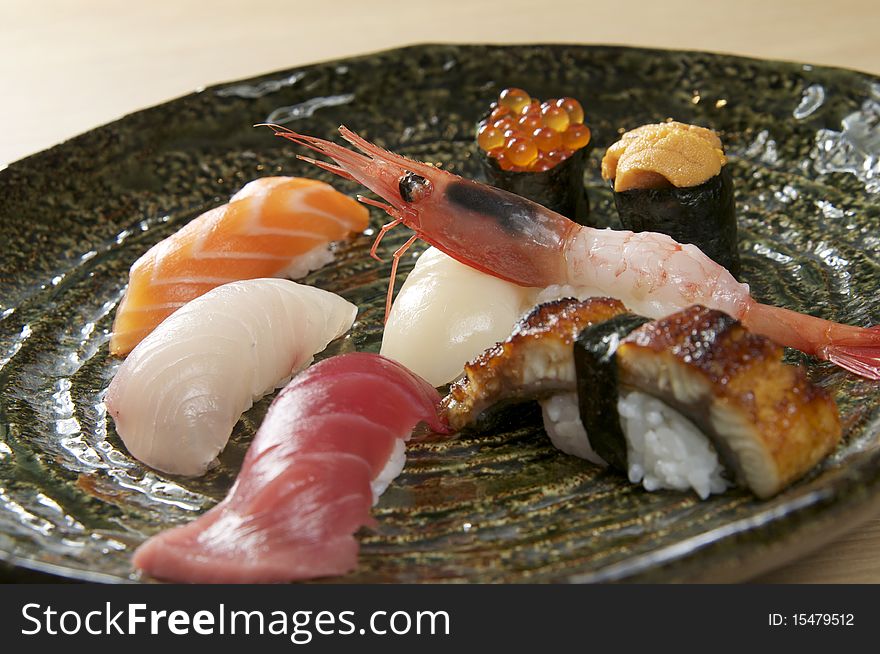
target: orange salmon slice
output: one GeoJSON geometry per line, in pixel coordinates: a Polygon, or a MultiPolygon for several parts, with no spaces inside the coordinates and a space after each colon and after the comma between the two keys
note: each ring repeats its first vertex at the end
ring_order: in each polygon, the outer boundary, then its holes
{"type": "Polygon", "coordinates": [[[110,352],[115,355],[126,355],[160,323],[180,306],[222,284],[238,280],[281,276],[300,257],[367,228],[369,216],[367,208],[322,181],[292,177],[265,177],[250,182],[231,198],[229,203],[205,212],[145,253],[131,267],[128,287],[117,309],[110,341],[110,352]]]}

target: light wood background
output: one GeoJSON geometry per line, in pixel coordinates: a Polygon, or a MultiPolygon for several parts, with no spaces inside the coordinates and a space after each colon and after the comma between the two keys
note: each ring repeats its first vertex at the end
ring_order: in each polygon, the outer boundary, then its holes
{"type": "MultiPolygon", "coordinates": [[[[707,0],[686,2],[678,0],[309,0],[305,1],[157,0],[141,3],[105,0],[0,0],[0,167],[98,125],[208,85],[313,62],[419,42],[466,42],[520,43],[537,42],[610,43],[714,51],[847,67],[880,74],[880,4],[874,0],[707,0]]],[[[757,579],[774,582],[880,582],[880,519],[874,519],[816,553],[757,579]]]]}

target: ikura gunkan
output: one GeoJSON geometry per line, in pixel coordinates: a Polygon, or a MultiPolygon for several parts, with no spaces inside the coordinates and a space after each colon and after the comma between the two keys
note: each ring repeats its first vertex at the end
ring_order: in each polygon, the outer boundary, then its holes
{"type": "Polygon", "coordinates": [[[584,123],[584,111],[578,100],[568,97],[550,99],[542,102],[521,89],[507,88],[501,92],[496,101],[491,104],[487,116],[477,125],[477,142],[483,165],[489,184],[525,197],[577,221],[584,223],[589,213],[589,206],[583,181],[587,147],[591,140],[591,131],[584,123]]]}

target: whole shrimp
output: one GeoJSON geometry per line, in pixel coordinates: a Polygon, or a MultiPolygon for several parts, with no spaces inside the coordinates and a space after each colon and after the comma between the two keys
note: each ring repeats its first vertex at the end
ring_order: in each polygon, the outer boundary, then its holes
{"type": "Polygon", "coordinates": [[[362,154],[329,141],[300,134],[283,127],[270,125],[276,134],[327,156],[336,164],[299,157],[343,177],[361,183],[386,200],[388,204],[358,196],[361,201],[385,210],[393,219],[382,227],[370,252],[373,257],[383,236],[392,228],[403,223],[416,233],[395,252],[385,314],[390,307],[398,259],[415,240],[420,238],[468,266],[522,286],[539,287],[567,285],[620,299],[632,310],[655,319],[695,304],[727,312],[752,330],[782,344],[826,360],[866,378],[880,381],[880,328],[849,326],[754,301],[746,284],[740,283],[726,270],[693,245],[681,245],[665,234],[596,229],[579,225],[561,215],[514,194],[468,180],[434,167],[387,151],[368,142],[344,126],[338,128],[343,138],[361,150],[362,154]]]}

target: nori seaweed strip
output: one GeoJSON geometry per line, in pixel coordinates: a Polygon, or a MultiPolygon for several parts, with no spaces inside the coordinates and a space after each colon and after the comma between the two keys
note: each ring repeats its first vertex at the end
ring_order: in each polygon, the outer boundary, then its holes
{"type": "Polygon", "coordinates": [[[581,421],[588,435],[593,450],[612,466],[627,471],[627,444],[621,427],[617,406],[619,394],[617,368],[614,355],[621,340],[633,330],[650,321],[650,319],[632,314],[621,314],[603,322],[592,325],[580,332],[574,344],[574,356],[579,410],[581,421]]]}
{"type": "Polygon", "coordinates": [[[658,189],[633,189],[612,194],[623,228],[636,232],[648,231],[665,233],[680,243],[690,243],[696,245],[708,256],[729,270],[736,278],[740,274],[740,262],[737,243],[737,225],[734,207],[734,192],[729,165],[724,165],[718,175],[697,186],[682,188],[673,187],[658,189]]]}
{"type": "Polygon", "coordinates": [[[503,170],[498,164],[497,160],[478,147],[479,156],[488,184],[524,197],[565,216],[582,225],[589,225],[590,206],[584,182],[584,174],[587,158],[587,151],[592,147],[588,145],[576,151],[566,159],[547,171],[536,172],[503,170]]]}

